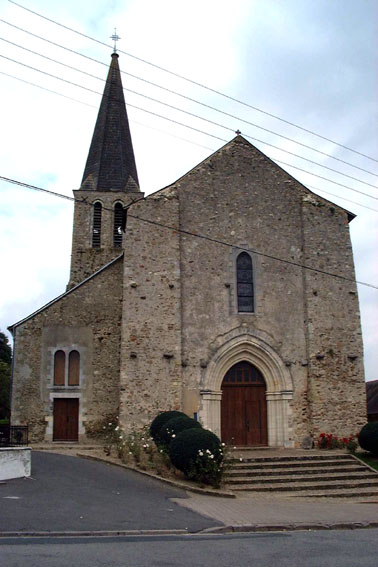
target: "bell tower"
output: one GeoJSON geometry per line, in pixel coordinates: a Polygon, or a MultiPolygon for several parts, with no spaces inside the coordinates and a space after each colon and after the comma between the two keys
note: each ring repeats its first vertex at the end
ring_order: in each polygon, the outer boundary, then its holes
{"type": "Polygon", "coordinates": [[[79,283],[119,255],[122,250],[123,230],[122,223],[124,206],[144,197],[140,190],[120,71],[118,62],[119,56],[115,51],[111,57],[111,61],[80,188],[74,191],[75,200],[70,279],[68,289],[79,283]]]}

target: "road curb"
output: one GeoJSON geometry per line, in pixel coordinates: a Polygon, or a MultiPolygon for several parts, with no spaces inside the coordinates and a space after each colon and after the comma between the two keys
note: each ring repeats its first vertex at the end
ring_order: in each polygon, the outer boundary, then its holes
{"type": "Polygon", "coordinates": [[[22,531],[0,532],[0,541],[2,538],[23,537],[31,538],[36,537],[104,537],[129,536],[144,536],[181,535],[194,534],[186,529],[156,530],[117,530],[83,531],[34,531],[32,532],[22,531]]]}
{"type": "Polygon", "coordinates": [[[217,534],[251,532],[264,532],[287,531],[338,530],[350,530],[361,529],[378,528],[378,522],[337,522],[333,523],[304,523],[282,524],[261,524],[239,525],[231,525],[207,528],[199,532],[202,534],[217,534]]]}
{"type": "Polygon", "coordinates": [[[118,530],[86,531],[38,531],[32,532],[20,531],[0,532],[0,539],[13,538],[70,538],[109,537],[124,537],[154,536],[158,537],[165,536],[198,536],[246,533],[257,533],[303,531],[346,530],[369,529],[378,528],[378,522],[341,522],[337,523],[313,523],[271,524],[228,525],[203,529],[203,530],[195,532],[191,532],[186,529],[149,530],[118,530]]]}

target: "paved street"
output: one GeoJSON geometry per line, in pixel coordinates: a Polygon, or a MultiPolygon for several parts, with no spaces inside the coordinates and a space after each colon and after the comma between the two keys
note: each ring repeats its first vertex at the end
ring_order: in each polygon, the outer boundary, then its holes
{"type": "Polygon", "coordinates": [[[76,531],[186,529],[190,532],[221,524],[171,502],[171,498],[187,498],[186,493],[182,490],[169,487],[158,481],[105,463],[96,462],[76,457],[32,451],[32,478],[12,480],[0,485],[0,532],[19,531],[76,531]]]}
{"type": "Polygon", "coordinates": [[[277,565],[283,567],[376,567],[378,554],[378,529],[358,530],[278,533],[221,535],[213,536],[187,536],[98,538],[68,539],[46,538],[45,540],[22,538],[14,541],[0,540],[0,566],[11,567],[65,567],[69,565],[78,565],[82,567],[197,567],[201,564],[205,567],[271,567],[277,565]]]}

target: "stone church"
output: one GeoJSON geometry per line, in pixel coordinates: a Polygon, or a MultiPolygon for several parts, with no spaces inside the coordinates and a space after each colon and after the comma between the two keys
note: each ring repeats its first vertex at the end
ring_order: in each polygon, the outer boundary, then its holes
{"type": "Polygon", "coordinates": [[[356,432],[367,420],[359,308],[348,224],[355,215],[313,193],[239,135],[169,186],[145,197],[140,190],[117,56],[113,55],[80,189],[75,192],[71,272],[66,292],[10,328],[15,340],[12,394],[12,423],[29,424],[31,441],[84,441],[100,433],[105,422],[117,415],[125,431],[140,429],[161,410],[180,409],[228,442],[241,446],[296,447],[307,436],[322,432],[346,435],[356,432]]]}

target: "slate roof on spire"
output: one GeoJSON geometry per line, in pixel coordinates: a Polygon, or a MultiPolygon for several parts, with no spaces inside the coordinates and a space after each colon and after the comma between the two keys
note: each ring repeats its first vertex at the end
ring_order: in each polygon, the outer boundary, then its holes
{"type": "Polygon", "coordinates": [[[96,123],[81,185],[81,189],[95,191],[114,191],[135,192],[139,191],[139,184],[127,114],[118,60],[118,54],[113,53],[104,91],[96,123]]]}

